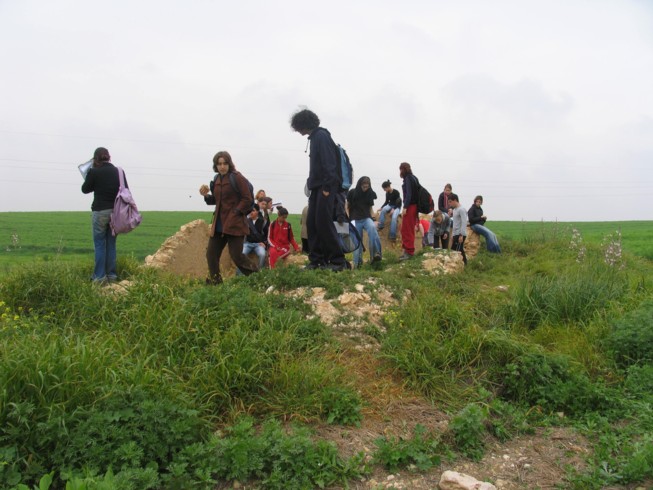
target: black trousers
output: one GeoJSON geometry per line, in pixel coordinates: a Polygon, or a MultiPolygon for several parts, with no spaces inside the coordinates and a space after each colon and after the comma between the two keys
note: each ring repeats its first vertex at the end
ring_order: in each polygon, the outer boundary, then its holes
{"type": "Polygon", "coordinates": [[[242,254],[243,248],[244,236],[236,236],[224,234],[216,232],[214,236],[209,239],[206,255],[209,272],[209,281],[215,284],[222,283],[222,277],[220,273],[220,258],[225,246],[228,246],[231,259],[244,275],[248,275],[255,272],[246,256],[242,254]]]}
{"type": "Polygon", "coordinates": [[[449,235],[447,232],[447,239],[443,238],[443,235],[434,235],[434,240],[433,247],[436,248],[448,249],[449,247],[449,235]]]}
{"type": "Polygon", "coordinates": [[[467,260],[466,255],[464,249],[464,244],[466,237],[467,236],[461,235],[455,235],[453,237],[452,250],[456,251],[461,252],[464,264],[467,265],[467,260]],[[461,238],[462,236],[462,241],[459,243],[458,241],[460,236],[461,238]]]}
{"type": "Polygon", "coordinates": [[[309,200],[309,205],[306,224],[307,228],[309,247],[309,260],[312,265],[325,265],[332,264],[337,266],[341,266],[345,265],[345,257],[340,245],[337,232],[333,223],[335,217],[336,205],[336,193],[332,192],[326,197],[321,190],[317,189],[312,191],[309,200]]]}

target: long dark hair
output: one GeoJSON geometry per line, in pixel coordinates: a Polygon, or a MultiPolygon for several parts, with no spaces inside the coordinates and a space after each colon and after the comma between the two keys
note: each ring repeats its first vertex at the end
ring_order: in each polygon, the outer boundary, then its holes
{"type": "Polygon", "coordinates": [[[400,170],[400,177],[403,178],[407,176],[405,175],[409,175],[412,174],[411,164],[404,162],[402,163],[401,163],[399,168],[400,170]]]}
{"type": "Polygon", "coordinates": [[[227,151],[218,151],[213,158],[213,168],[214,172],[218,172],[217,165],[219,158],[223,158],[227,163],[229,167],[229,171],[232,172],[236,170],[236,169],[231,156],[227,151]]]}
{"type": "Polygon", "coordinates": [[[93,159],[93,166],[98,167],[106,162],[110,162],[111,158],[109,152],[106,148],[102,147],[98,147],[94,152],[93,159]]]}

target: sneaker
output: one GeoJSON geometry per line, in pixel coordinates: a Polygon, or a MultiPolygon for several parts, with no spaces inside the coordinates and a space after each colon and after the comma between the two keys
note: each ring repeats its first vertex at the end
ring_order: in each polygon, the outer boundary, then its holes
{"type": "Polygon", "coordinates": [[[328,263],[325,268],[335,272],[338,272],[346,270],[351,269],[351,264],[347,263],[343,264],[338,264],[328,263]]]}
{"type": "Polygon", "coordinates": [[[400,261],[403,261],[408,260],[413,258],[413,256],[404,252],[399,258],[400,261]]]}
{"type": "Polygon", "coordinates": [[[378,254],[375,254],[372,260],[373,263],[378,262],[382,260],[382,257],[380,253],[376,253],[378,254]]]}

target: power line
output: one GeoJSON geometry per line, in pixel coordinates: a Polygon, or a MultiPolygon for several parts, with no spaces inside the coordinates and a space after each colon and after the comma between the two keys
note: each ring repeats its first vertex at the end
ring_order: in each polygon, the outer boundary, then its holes
{"type": "MultiPolygon", "coordinates": [[[[222,143],[187,142],[183,141],[138,139],[134,138],[98,136],[92,136],[46,133],[25,131],[5,130],[0,129],[0,133],[65,138],[101,141],[120,141],[153,144],[177,145],[193,147],[217,147],[230,148],[249,151],[258,151],[292,153],[298,153],[298,148],[289,148],[259,147],[235,145],[222,143]]],[[[357,158],[404,159],[408,157],[413,160],[460,163],[470,163],[508,165],[524,167],[537,167],[545,165],[551,167],[597,168],[612,162],[605,162],[601,164],[593,164],[583,165],[572,162],[551,163],[547,162],[535,163],[531,162],[473,158],[447,157],[439,157],[419,155],[396,155],[387,153],[381,154],[357,152],[357,158]]],[[[633,168],[648,167],[645,163],[641,165],[633,165],[633,168]]]]}

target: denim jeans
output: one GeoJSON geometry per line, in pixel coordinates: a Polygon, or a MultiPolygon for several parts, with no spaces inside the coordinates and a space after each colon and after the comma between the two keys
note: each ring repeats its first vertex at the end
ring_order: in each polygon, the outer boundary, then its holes
{"type": "Polygon", "coordinates": [[[476,224],[477,225],[471,225],[472,230],[482,236],[485,237],[486,241],[487,250],[492,253],[501,253],[501,249],[496,236],[493,232],[484,226],[476,224]]]}
{"type": "MultiPolygon", "coordinates": [[[[354,224],[362,239],[363,235],[363,230],[367,232],[368,236],[368,247],[371,260],[373,260],[376,254],[381,255],[381,244],[377,230],[372,219],[370,218],[359,220],[355,220],[354,224]]],[[[360,247],[354,251],[353,260],[356,267],[360,266],[363,262],[362,253],[363,255],[362,247],[360,247]]]]}
{"type": "Polygon", "coordinates": [[[258,267],[260,271],[264,268],[266,257],[266,248],[258,243],[253,243],[245,241],[243,245],[243,255],[247,255],[253,252],[257,255],[258,259],[258,267]]]}
{"type": "Polygon", "coordinates": [[[389,238],[392,239],[396,239],[397,233],[397,220],[401,210],[400,208],[393,208],[389,203],[381,208],[379,219],[378,228],[380,229],[384,228],[385,224],[386,217],[386,213],[392,210],[392,214],[390,227],[389,238]]]}
{"type": "Polygon", "coordinates": [[[94,272],[92,278],[94,281],[109,280],[113,280],[117,279],[116,264],[116,236],[113,236],[109,225],[112,209],[97,211],[92,212],[92,225],[95,254],[95,261],[94,272]]]}

